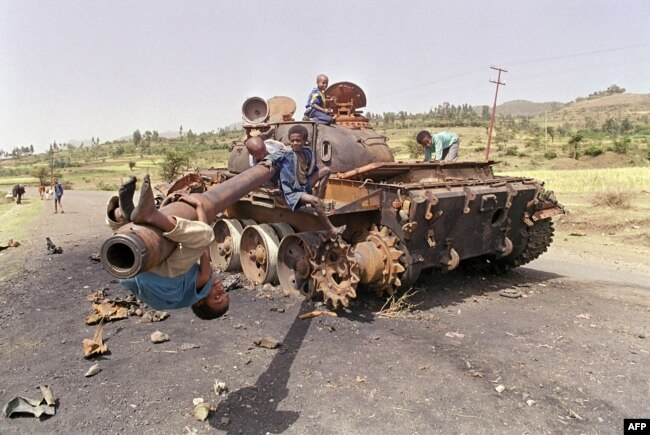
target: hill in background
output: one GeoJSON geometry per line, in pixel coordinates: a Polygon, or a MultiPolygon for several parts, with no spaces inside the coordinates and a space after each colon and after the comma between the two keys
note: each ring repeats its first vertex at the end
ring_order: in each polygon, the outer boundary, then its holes
{"type": "Polygon", "coordinates": [[[557,111],[565,107],[566,103],[556,102],[549,102],[537,103],[525,100],[512,100],[514,101],[509,101],[497,106],[497,114],[501,115],[522,116],[533,116],[557,111]]]}

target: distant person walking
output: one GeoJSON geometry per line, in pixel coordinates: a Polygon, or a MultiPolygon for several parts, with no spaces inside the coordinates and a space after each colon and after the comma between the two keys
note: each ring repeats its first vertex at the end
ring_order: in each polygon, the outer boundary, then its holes
{"type": "Polygon", "coordinates": [[[56,178],[53,180],[54,198],[55,202],[54,203],[55,210],[54,213],[58,213],[58,209],[60,208],[62,215],[64,212],[61,202],[61,199],[63,195],[64,191],[63,184],[62,186],[56,178]]]}
{"type": "Polygon", "coordinates": [[[21,199],[23,194],[24,196],[25,192],[25,188],[22,184],[18,184],[13,187],[12,191],[12,195],[16,200],[16,204],[21,204],[21,199]]]}
{"type": "Polygon", "coordinates": [[[448,161],[457,161],[458,157],[458,151],[460,143],[460,140],[457,134],[453,132],[443,131],[433,135],[429,131],[423,130],[417,134],[416,139],[417,143],[423,147],[424,153],[424,162],[428,162],[432,160],[439,161],[443,160],[448,161]]]}

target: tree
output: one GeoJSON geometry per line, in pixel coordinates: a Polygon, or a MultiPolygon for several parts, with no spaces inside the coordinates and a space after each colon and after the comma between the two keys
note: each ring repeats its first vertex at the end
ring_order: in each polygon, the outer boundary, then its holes
{"type": "Polygon", "coordinates": [[[188,155],[171,151],[173,152],[168,152],[160,165],[160,176],[168,182],[172,181],[180,176],[184,170],[190,166],[190,160],[188,155]]]}
{"type": "Polygon", "coordinates": [[[139,129],[136,129],[133,133],[133,142],[136,147],[138,147],[140,144],[142,140],[142,135],[139,129]]]}
{"type": "Polygon", "coordinates": [[[40,184],[44,185],[49,175],[49,170],[45,167],[39,167],[39,168],[35,170],[32,174],[32,176],[39,179],[40,184]]]}
{"type": "Polygon", "coordinates": [[[129,161],[128,164],[131,171],[133,171],[133,170],[136,166],[136,162],[134,161],[129,161]]]}
{"type": "Polygon", "coordinates": [[[576,133],[569,139],[568,144],[573,146],[574,148],[574,153],[573,158],[577,160],[578,158],[578,145],[583,139],[583,137],[581,133],[576,133]]]}
{"type": "Polygon", "coordinates": [[[179,129],[179,135],[182,139],[183,135],[183,126],[181,125],[179,129]]]}

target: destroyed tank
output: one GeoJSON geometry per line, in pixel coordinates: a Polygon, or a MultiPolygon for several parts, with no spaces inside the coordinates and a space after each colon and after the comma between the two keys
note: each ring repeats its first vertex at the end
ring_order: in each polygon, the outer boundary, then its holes
{"type": "MultiPolygon", "coordinates": [[[[347,306],[361,288],[388,295],[413,285],[424,270],[450,271],[462,265],[481,266],[502,271],[528,263],[546,251],[552,240],[554,230],[551,218],[564,212],[553,193],[545,190],[543,182],[526,177],[496,176],[493,171],[494,161],[426,162],[396,162],[386,138],[375,131],[360,109],[366,107],[366,96],[359,86],[344,81],[333,85],[325,91],[327,103],[334,110],[335,121],[331,126],[317,124],[309,119],[294,120],[295,102],[287,97],[275,97],[267,101],[256,97],[245,101],[243,108],[246,136],[272,131],[272,138],[288,145],[288,132],[292,125],[303,124],[309,131],[309,143],[319,166],[328,166],[332,172],[323,201],[330,219],[335,226],[347,225],[343,235],[333,240],[328,237],[312,208],[290,211],[277,187],[263,187],[250,192],[225,210],[214,226],[216,240],[211,249],[212,260],[221,270],[240,271],[257,284],[279,282],[283,289],[309,298],[320,297],[336,306],[347,306]]],[[[249,156],[243,141],[233,143],[227,169],[203,172],[203,178],[220,182],[250,169],[249,156]]]]}
{"type": "MultiPolygon", "coordinates": [[[[464,265],[502,271],[528,263],[546,251],[553,238],[553,216],[563,213],[563,208],[542,182],[531,178],[493,175],[494,161],[426,162],[400,162],[395,160],[386,138],[376,132],[361,111],[366,104],[365,94],[356,84],[344,82],[332,85],[325,93],[328,106],[334,109],[335,123],[329,126],[317,124],[309,119],[294,120],[295,102],[288,97],[274,97],[267,101],[257,97],[247,100],[243,107],[246,136],[268,133],[276,140],[288,145],[288,131],[295,124],[305,125],[309,133],[308,144],[319,165],[328,166],[332,173],[323,200],[329,218],[335,226],[346,226],[345,232],[332,239],[324,229],[314,210],[308,207],[293,211],[287,206],[277,186],[268,183],[278,170],[261,165],[250,166],[248,153],[242,139],[233,144],[227,168],[202,171],[184,177],[163,193],[181,189],[199,193],[208,215],[216,219],[214,226],[215,240],[210,249],[213,263],[223,271],[242,271],[253,282],[259,284],[279,282],[284,290],[309,298],[319,297],[335,306],[347,306],[361,288],[389,295],[413,285],[424,270],[450,271],[464,265]]],[[[149,269],[166,257],[176,247],[157,231],[129,223],[102,244],[101,253],[102,264],[114,277],[125,278],[149,269]]],[[[162,207],[162,213],[196,219],[195,209],[177,201],[162,207]]]]}

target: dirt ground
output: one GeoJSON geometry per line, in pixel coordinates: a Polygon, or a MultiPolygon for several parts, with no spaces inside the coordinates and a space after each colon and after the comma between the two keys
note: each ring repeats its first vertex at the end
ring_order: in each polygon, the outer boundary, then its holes
{"type": "MultiPolygon", "coordinates": [[[[0,296],[0,401],[3,405],[16,396],[41,398],[36,386],[49,384],[58,400],[56,416],[41,420],[32,417],[0,418],[0,433],[205,433],[217,430],[233,434],[298,433],[518,433],[564,432],[575,433],[620,433],[625,417],[649,417],[650,303],[650,269],[647,257],[630,249],[592,249],[576,238],[559,237],[548,253],[528,266],[502,276],[432,273],[422,277],[410,302],[420,305],[392,319],[377,315],[384,300],[363,293],[349,310],[341,310],[338,316],[299,320],[296,315],[315,309],[317,304],[283,296],[279,288],[253,288],[237,275],[223,276],[230,288],[231,308],[227,316],[215,321],[200,321],[187,309],[172,312],[171,317],[159,323],[141,323],[136,316],[104,325],[104,338],[111,354],[90,360],[83,359],[81,340],[92,337],[96,327],[83,323],[92,310],[85,295],[106,288],[109,297],[128,295],[100,264],[90,259],[110,233],[101,213],[109,193],[69,191],[64,198],[65,214],[54,215],[47,206],[33,232],[33,241],[15,249],[28,249],[25,272],[2,284],[0,296]],[[193,399],[199,397],[218,407],[204,423],[192,418],[193,399]],[[258,348],[253,342],[267,336],[281,341],[279,349],[258,348]],[[170,341],[153,345],[148,336],[157,329],[170,335],[170,341]],[[64,249],[63,255],[47,255],[45,236],[64,249]],[[224,382],[229,392],[217,396],[213,388],[216,380],[224,382]],[[92,378],[83,375],[96,362],[103,370],[92,378]],[[518,290],[523,298],[501,297],[501,290],[518,290]]],[[[0,264],[13,254],[10,248],[0,255],[0,264]]]]}

